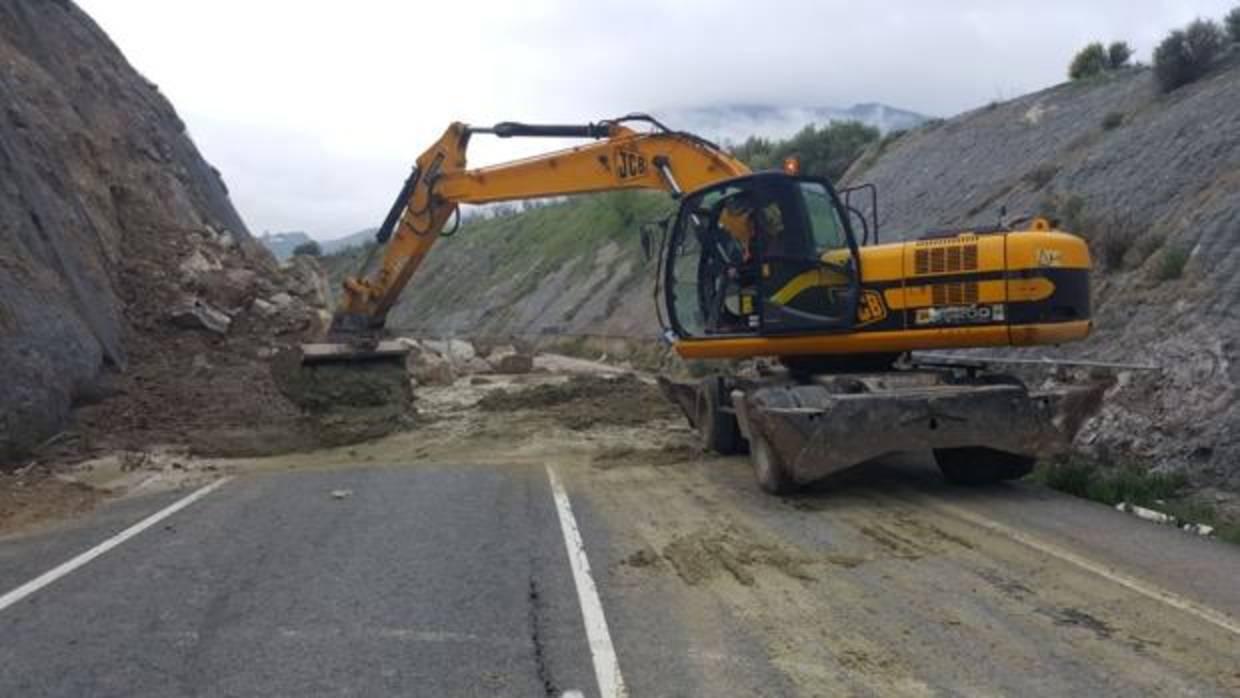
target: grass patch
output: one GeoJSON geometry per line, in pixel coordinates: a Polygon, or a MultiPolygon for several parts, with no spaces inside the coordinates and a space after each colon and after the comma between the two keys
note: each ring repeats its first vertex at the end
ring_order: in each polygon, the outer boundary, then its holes
{"type": "Polygon", "coordinates": [[[1182,278],[1185,268],[1190,256],[1189,251],[1182,246],[1174,246],[1165,250],[1157,270],[1157,277],[1159,281],[1168,281],[1182,278]]]}
{"type": "Polygon", "coordinates": [[[1125,502],[1156,510],[1173,516],[1181,522],[1204,524],[1215,528],[1215,538],[1240,545],[1240,521],[1225,520],[1212,504],[1188,499],[1185,491],[1189,484],[1187,478],[1179,473],[1156,473],[1133,466],[1107,467],[1081,460],[1040,462],[1031,477],[1033,481],[1062,492],[1112,506],[1125,502]]]}
{"type": "Polygon", "coordinates": [[[1105,468],[1083,461],[1072,461],[1039,464],[1033,475],[1035,480],[1051,488],[1080,497],[1112,505],[1127,502],[1143,506],[1154,506],[1157,500],[1165,500],[1176,497],[1188,483],[1185,477],[1177,473],[1169,474],[1147,472],[1134,467],[1105,468]]]}

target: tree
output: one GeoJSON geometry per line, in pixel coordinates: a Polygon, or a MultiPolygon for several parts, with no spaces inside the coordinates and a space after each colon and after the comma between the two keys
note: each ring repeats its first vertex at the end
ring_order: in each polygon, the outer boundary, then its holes
{"type": "Polygon", "coordinates": [[[1133,54],[1131,47],[1125,42],[1121,41],[1111,42],[1107,50],[1107,59],[1108,69],[1113,70],[1118,70],[1128,66],[1130,60],[1133,54]]]}
{"type": "Polygon", "coordinates": [[[1237,6],[1228,13],[1224,19],[1224,23],[1228,36],[1233,43],[1240,43],[1240,6],[1237,6]]]}
{"type": "Polygon", "coordinates": [[[1154,54],[1154,70],[1156,79],[1163,92],[1169,92],[1203,76],[1222,50],[1224,43],[1224,33],[1214,21],[1198,19],[1182,30],[1173,30],[1156,48],[1154,54]]]}
{"type": "Polygon", "coordinates": [[[831,123],[822,127],[808,125],[790,139],[775,141],[758,137],[750,137],[742,144],[733,149],[733,154],[755,170],[767,170],[780,168],[785,158],[794,156],[799,159],[802,174],[824,177],[833,181],[839,179],[868,145],[879,139],[879,130],[854,121],[831,123]]]}
{"type": "Polygon", "coordinates": [[[315,241],[311,240],[300,244],[295,247],[292,252],[293,256],[302,255],[316,257],[320,257],[322,254],[322,250],[319,244],[315,241]]]}
{"type": "Polygon", "coordinates": [[[1110,68],[1110,61],[1107,49],[1099,42],[1095,42],[1088,45],[1076,54],[1069,67],[1069,77],[1073,80],[1081,80],[1099,75],[1106,71],[1110,68]]]}

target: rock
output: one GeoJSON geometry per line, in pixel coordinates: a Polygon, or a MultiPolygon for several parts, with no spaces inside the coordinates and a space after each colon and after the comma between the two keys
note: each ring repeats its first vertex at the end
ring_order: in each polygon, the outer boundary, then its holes
{"type": "Polygon", "coordinates": [[[453,366],[458,374],[486,374],[494,372],[491,364],[485,360],[477,357],[473,357],[466,360],[453,362],[453,366]]]}
{"type": "Polygon", "coordinates": [[[214,271],[209,271],[200,275],[198,284],[204,297],[213,304],[219,307],[232,310],[244,308],[253,301],[257,293],[257,273],[243,268],[231,268],[214,271]]]}
{"type": "Polygon", "coordinates": [[[274,316],[278,311],[277,307],[272,303],[262,298],[255,298],[252,303],[252,307],[260,316],[267,317],[274,316]]]}
{"type": "Polygon", "coordinates": [[[496,373],[505,374],[526,374],[532,372],[534,366],[533,357],[521,354],[511,353],[492,358],[490,364],[496,373]]]}
{"type": "Polygon", "coordinates": [[[422,344],[426,349],[455,362],[477,358],[477,352],[470,342],[457,339],[447,340],[423,340],[422,344]]]}
{"type": "Polygon", "coordinates": [[[452,384],[455,378],[453,369],[446,359],[427,353],[415,359],[411,358],[407,362],[408,371],[419,385],[436,385],[440,386],[452,384]]]}
{"type": "Polygon", "coordinates": [[[196,279],[203,274],[210,272],[221,270],[223,268],[220,262],[213,256],[206,254],[200,249],[195,249],[180,265],[180,269],[185,277],[192,279],[196,279]]]}
{"type": "Polygon", "coordinates": [[[294,303],[294,299],[293,296],[285,292],[279,292],[271,297],[269,300],[270,304],[274,306],[277,311],[282,311],[286,309],[294,303]]]}
{"type": "Polygon", "coordinates": [[[225,313],[196,298],[180,303],[169,310],[169,318],[175,325],[188,329],[204,329],[219,334],[226,334],[231,324],[231,318],[225,313]]]}
{"type": "Polygon", "coordinates": [[[297,296],[307,303],[314,306],[325,307],[330,303],[331,297],[326,275],[318,261],[313,257],[305,255],[296,255],[286,262],[282,268],[288,280],[288,291],[297,296]]]}

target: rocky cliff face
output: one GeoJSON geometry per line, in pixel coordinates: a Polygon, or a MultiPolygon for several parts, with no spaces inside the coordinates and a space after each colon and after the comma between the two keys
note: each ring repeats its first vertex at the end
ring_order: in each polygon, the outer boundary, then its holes
{"type": "Polygon", "coordinates": [[[295,415],[270,387],[253,353],[276,340],[291,341],[319,323],[313,270],[280,271],[269,254],[252,240],[232,204],[220,175],[200,155],[169,102],[129,65],[99,27],[69,0],[0,0],[0,464],[70,426],[70,409],[80,407],[72,424],[80,437],[103,443],[129,433],[177,439],[190,425],[239,423],[268,415],[295,415]],[[256,397],[259,407],[219,404],[208,399],[231,393],[256,397]]]}

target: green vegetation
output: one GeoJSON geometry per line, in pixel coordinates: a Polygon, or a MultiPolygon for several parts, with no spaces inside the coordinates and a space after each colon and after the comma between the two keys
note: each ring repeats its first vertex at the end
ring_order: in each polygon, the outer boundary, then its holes
{"type": "Polygon", "coordinates": [[[1182,30],[1174,30],[1156,47],[1154,54],[1154,71],[1157,82],[1162,92],[1169,92],[1198,79],[1206,73],[1224,48],[1225,41],[1223,31],[1215,21],[1198,19],[1182,30]]]}
{"type": "Polygon", "coordinates": [[[1126,42],[1120,41],[1116,41],[1111,43],[1108,47],[1108,68],[1111,70],[1119,70],[1128,66],[1133,53],[1131,48],[1126,42]]]}
{"type": "Polygon", "coordinates": [[[1123,124],[1125,116],[1122,112],[1110,112],[1105,115],[1102,121],[1102,128],[1106,131],[1114,130],[1123,124]]]}
{"type": "Polygon", "coordinates": [[[1183,276],[1184,269],[1190,257],[1189,251],[1181,246],[1173,246],[1165,250],[1157,271],[1157,278],[1161,281],[1168,281],[1178,279],[1183,276]]]}
{"type": "Polygon", "coordinates": [[[1085,217],[1085,201],[1082,196],[1075,194],[1062,195],[1058,194],[1053,194],[1046,197],[1039,208],[1039,215],[1058,223],[1062,230],[1085,236],[1084,229],[1088,226],[1085,217]]]}
{"type": "MultiPolygon", "coordinates": [[[[788,140],[773,140],[752,136],[742,144],[733,148],[733,154],[755,170],[780,169],[785,158],[796,155],[800,160],[802,173],[826,178],[834,182],[839,179],[869,145],[879,140],[879,130],[857,122],[836,122],[823,127],[807,126],[788,140]]],[[[893,141],[899,135],[892,134],[893,141]]]]}
{"type": "Polygon", "coordinates": [[[1053,180],[1060,170],[1060,167],[1054,163],[1047,162],[1036,167],[1025,174],[1021,179],[1028,183],[1036,190],[1042,189],[1053,180]]]}
{"type": "Polygon", "coordinates": [[[1240,43],[1240,6],[1236,6],[1224,17],[1224,24],[1229,40],[1234,43],[1240,43]]]}
{"type": "Polygon", "coordinates": [[[1100,75],[1108,69],[1109,61],[1106,48],[1099,41],[1089,44],[1077,53],[1070,64],[1068,72],[1070,79],[1075,81],[1090,78],[1100,75]]]}
{"type": "Polygon", "coordinates": [[[292,256],[303,255],[315,257],[320,257],[322,254],[322,250],[319,244],[315,241],[310,241],[297,245],[292,251],[292,256]]]}
{"type": "Polygon", "coordinates": [[[1106,46],[1099,42],[1094,42],[1089,44],[1076,54],[1071,63],[1068,72],[1070,79],[1076,81],[1096,77],[1108,72],[1119,70],[1128,66],[1133,51],[1126,42],[1118,41],[1106,46]]]}
{"type": "Polygon", "coordinates": [[[1157,473],[1131,466],[1110,467],[1079,460],[1040,462],[1030,478],[1052,489],[1112,506],[1124,502],[1152,509],[1171,515],[1181,522],[1205,524],[1214,527],[1217,538],[1240,545],[1240,522],[1222,519],[1215,507],[1207,503],[1183,498],[1184,491],[1189,483],[1181,473],[1157,473]]]}

